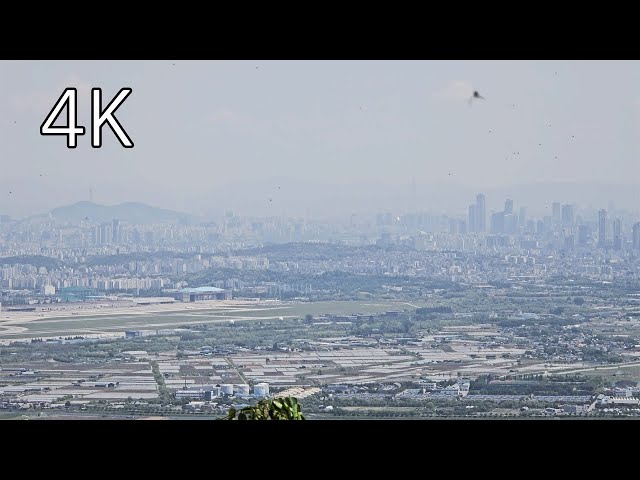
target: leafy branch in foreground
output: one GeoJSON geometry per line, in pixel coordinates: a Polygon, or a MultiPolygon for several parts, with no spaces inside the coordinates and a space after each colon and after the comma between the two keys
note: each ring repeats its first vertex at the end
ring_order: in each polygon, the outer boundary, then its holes
{"type": "Polygon", "coordinates": [[[298,403],[297,399],[293,397],[287,397],[283,398],[278,398],[271,400],[261,400],[256,405],[243,408],[239,410],[232,407],[229,411],[227,420],[305,420],[302,410],[302,405],[298,403]]]}

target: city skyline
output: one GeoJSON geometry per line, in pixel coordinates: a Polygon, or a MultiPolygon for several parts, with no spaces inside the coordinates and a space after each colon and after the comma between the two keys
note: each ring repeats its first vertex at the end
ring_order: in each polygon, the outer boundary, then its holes
{"type": "MultiPolygon", "coordinates": [[[[414,179],[417,201],[425,202],[423,189],[457,191],[484,191],[491,198],[490,190],[525,184],[546,186],[550,183],[603,184],[596,195],[612,198],[620,195],[615,185],[630,185],[640,175],[635,134],[640,106],[636,85],[640,75],[639,62],[525,61],[343,61],[123,62],[95,61],[24,62],[0,61],[3,92],[0,137],[0,153],[11,164],[0,181],[2,213],[22,216],[91,197],[100,204],[138,201],[173,209],[208,211],[223,202],[241,204],[241,210],[258,212],[299,208],[330,212],[371,203],[409,204],[414,179]],[[136,143],[133,149],[124,149],[107,129],[103,148],[92,150],[85,135],[75,150],[67,149],[63,138],[41,136],[38,128],[64,88],[78,87],[79,124],[88,126],[89,88],[101,87],[107,99],[126,85],[134,90],[116,115],[136,143]],[[473,89],[477,89],[486,100],[467,104],[473,89]]],[[[636,194],[614,201],[631,206],[640,204],[636,194]]]]}

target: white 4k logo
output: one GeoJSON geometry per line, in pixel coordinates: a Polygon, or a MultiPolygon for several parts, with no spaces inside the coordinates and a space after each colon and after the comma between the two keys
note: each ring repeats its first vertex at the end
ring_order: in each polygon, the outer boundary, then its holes
{"type": "MultiPolygon", "coordinates": [[[[67,148],[77,148],[77,135],[85,135],[85,127],[77,125],[77,88],[66,88],[44,121],[40,128],[41,135],[67,135],[67,148]],[[65,106],[67,107],[67,126],[52,126],[65,106]]],[[[102,148],[102,127],[107,123],[124,148],[133,148],[133,142],[115,116],[115,112],[132,92],[132,88],[122,88],[108,105],[102,110],[102,92],[100,88],[92,88],[91,100],[92,122],[91,144],[93,148],[102,148]]]]}

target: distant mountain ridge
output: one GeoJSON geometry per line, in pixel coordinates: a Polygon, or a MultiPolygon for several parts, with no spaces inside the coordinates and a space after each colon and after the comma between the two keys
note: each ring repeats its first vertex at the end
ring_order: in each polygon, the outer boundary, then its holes
{"type": "Polygon", "coordinates": [[[110,206],[106,205],[102,205],[87,201],[81,201],[71,205],[55,208],[48,214],[56,220],[77,222],[88,219],[93,222],[111,222],[114,218],[124,222],[141,224],[150,223],[192,223],[202,221],[199,218],[189,214],[147,205],[142,203],[132,202],[128,202],[110,206]]]}

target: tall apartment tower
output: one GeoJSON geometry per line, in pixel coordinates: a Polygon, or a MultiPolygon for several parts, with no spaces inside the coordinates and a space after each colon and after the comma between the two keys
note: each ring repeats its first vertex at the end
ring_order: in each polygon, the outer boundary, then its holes
{"type": "Polygon", "coordinates": [[[478,231],[477,224],[477,208],[475,204],[473,204],[469,206],[468,213],[468,232],[470,233],[474,233],[478,231]]]}
{"type": "Polygon", "coordinates": [[[513,214],[513,200],[511,199],[507,199],[505,200],[505,204],[504,211],[505,215],[513,214]]]}
{"type": "Polygon", "coordinates": [[[640,221],[639,223],[635,223],[633,226],[632,241],[633,249],[636,250],[640,250],[640,221]]]}
{"type": "Polygon", "coordinates": [[[560,202],[553,202],[552,205],[552,220],[554,224],[559,224],[561,221],[561,206],[560,202]]]}
{"type": "Polygon", "coordinates": [[[521,206],[519,210],[519,218],[518,216],[519,226],[523,227],[527,225],[526,214],[527,216],[527,207],[525,206],[521,206]]]}
{"type": "Polygon", "coordinates": [[[562,205],[561,216],[562,226],[566,228],[571,228],[574,224],[574,212],[573,205],[568,204],[562,205]]]}
{"type": "Polygon", "coordinates": [[[484,194],[478,194],[476,198],[476,226],[478,232],[486,232],[486,207],[485,203],[486,203],[484,194]]]}
{"type": "Polygon", "coordinates": [[[121,239],[120,221],[117,219],[113,219],[112,222],[112,239],[113,243],[120,243],[121,239]]]}
{"type": "Polygon", "coordinates": [[[604,208],[598,211],[598,247],[606,247],[606,234],[607,212],[604,208]]]}
{"type": "Polygon", "coordinates": [[[614,237],[613,242],[613,246],[614,250],[622,250],[622,223],[620,218],[614,220],[613,227],[613,233],[614,237]]]}

